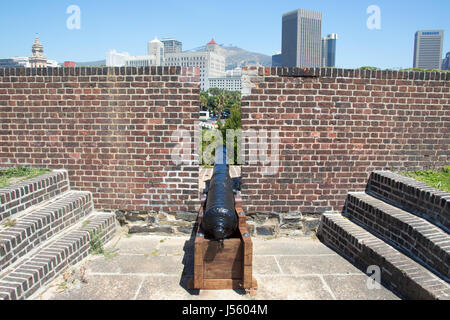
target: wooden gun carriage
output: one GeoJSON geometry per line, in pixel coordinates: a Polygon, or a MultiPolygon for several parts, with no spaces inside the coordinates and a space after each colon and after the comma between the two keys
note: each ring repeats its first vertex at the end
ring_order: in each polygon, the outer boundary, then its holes
{"type": "Polygon", "coordinates": [[[198,217],[197,229],[195,235],[194,260],[194,274],[190,284],[191,289],[205,290],[242,289],[246,290],[252,295],[256,294],[257,282],[252,274],[253,270],[253,245],[246,223],[246,216],[242,208],[242,201],[240,197],[235,196],[235,204],[236,214],[238,218],[238,227],[232,236],[224,240],[222,244],[218,241],[205,238],[205,233],[202,229],[202,222],[206,200],[203,196],[202,202],[198,217]]]}

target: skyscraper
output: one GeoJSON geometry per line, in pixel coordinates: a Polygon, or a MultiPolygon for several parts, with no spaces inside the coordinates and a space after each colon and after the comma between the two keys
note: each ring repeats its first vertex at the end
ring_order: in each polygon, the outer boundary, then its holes
{"type": "Polygon", "coordinates": [[[320,67],[322,62],[322,13],[303,9],[298,9],[284,14],[282,20],[282,65],[286,67],[320,67]]]}
{"type": "Polygon", "coordinates": [[[323,38],[322,41],[322,67],[335,67],[336,61],[336,43],[338,38],[337,34],[330,34],[326,36],[328,37],[323,38]]]}
{"type": "Polygon", "coordinates": [[[164,59],[164,44],[155,37],[155,39],[148,43],[148,54],[149,56],[153,56],[155,57],[156,65],[159,66],[163,65],[164,59]]]}
{"type": "Polygon", "coordinates": [[[442,70],[450,70],[450,52],[447,52],[445,59],[443,61],[442,66],[442,70]]]}
{"type": "Polygon", "coordinates": [[[272,56],[272,67],[281,67],[282,65],[282,56],[281,52],[277,52],[273,55],[272,56]]]}
{"type": "Polygon", "coordinates": [[[167,53],[181,53],[182,51],[182,42],[179,41],[173,38],[165,38],[161,40],[164,45],[164,52],[167,53]]]}
{"type": "Polygon", "coordinates": [[[444,30],[421,30],[416,32],[415,36],[414,55],[413,68],[431,69],[441,69],[442,58],[444,30]]]}

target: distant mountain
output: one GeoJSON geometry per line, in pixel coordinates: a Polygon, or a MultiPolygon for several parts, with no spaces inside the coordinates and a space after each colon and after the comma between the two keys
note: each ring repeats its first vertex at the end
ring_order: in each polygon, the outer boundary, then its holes
{"type": "MultiPolygon", "coordinates": [[[[251,52],[238,47],[226,46],[219,46],[219,53],[226,57],[226,70],[229,70],[247,65],[252,65],[259,64],[263,66],[271,66],[272,61],[272,57],[263,54],[251,52]]],[[[106,60],[98,60],[100,61],[84,62],[76,62],[77,66],[106,66],[106,60]]],[[[206,50],[206,46],[201,47],[197,48],[189,51],[202,51],[206,50]]]]}
{"type": "MultiPolygon", "coordinates": [[[[263,66],[271,66],[272,62],[272,57],[263,54],[251,52],[244,49],[238,47],[224,46],[219,46],[219,53],[226,57],[226,70],[229,70],[247,65],[259,64],[263,66]]],[[[194,49],[193,51],[202,51],[206,50],[206,46],[205,46],[194,49]]]]}
{"type": "Polygon", "coordinates": [[[84,67],[101,66],[106,66],[106,60],[98,60],[100,61],[83,62],[76,62],[76,66],[80,67],[84,67]]]}

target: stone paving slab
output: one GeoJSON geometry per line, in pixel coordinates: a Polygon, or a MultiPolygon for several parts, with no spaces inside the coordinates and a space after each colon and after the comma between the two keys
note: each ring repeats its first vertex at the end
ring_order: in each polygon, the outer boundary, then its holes
{"type": "Polygon", "coordinates": [[[171,277],[147,277],[143,282],[140,291],[136,298],[138,300],[246,300],[249,298],[243,293],[239,294],[233,290],[216,290],[202,291],[199,295],[199,292],[194,290],[190,291],[185,289],[187,285],[188,276],[180,278],[178,277],[175,278],[171,277]],[[165,294],[161,296],[160,288],[165,288],[165,294]]]}
{"type": "Polygon", "coordinates": [[[387,292],[387,290],[367,290],[367,283],[368,277],[364,275],[343,276],[335,275],[329,276],[325,275],[323,277],[330,289],[338,300],[375,300],[396,299],[396,296],[392,293],[387,292]]]}
{"type": "Polygon", "coordinates": [[[162,239],[150,238],[143,238],[142,240],[140,235],[137,235],[126,239],[126,242],[122,239],[118,242],[113,245],[116,251],[120,254],[143,254],[152,253],[158,245],[162,239]]]}
{"type": "Polygon", "coordinates": [[[253,297],[240,290],[187,290],[187,280],[193,272],[193,248],[191,240],[186,237],[147,236],[141,235],[126,236],[121,234],[106,247],[109,256],[92,256],[66,272],[64,277],[58,278],[43,290],[36,293],[31,299],[60,300],[101,300],[105,299],[116,300],[248,300],[324,300],[347,299],[399,299],[396,295],[383,287],[378,290],[369,290],[366,283],[369,277],[317,240],[301,238],[297,239],[270,239],[254,238],[254,275],[258,282],[257,296],[253,297]]]}
{"type": "Polygon", "coordinates": [[[361,274],[361,271],[349,263],[345,259],[338,255],[329,255],[325,256],[283,256],[277,257],[278,262],[283,273],[293,275],[316,274],[324,275],[327,274],[361,274]]]}
{"type": "Polygon", "coordinates": [[[336,255],[336,253],[331,249],[324,245],[319,241],[315,241],[311,240],[307,241],[304,239],[297,242],[290,239],[278,239],[266,240],[257,238],[253,240],[255,253],[256,251],[258,255],[271,255],[282,256],[301,255],[299,256],[308,255],[336,255]]]}
{"type": "Polygon", "coordinates": [[[268,275],[281,274],[282,272],[277,260],[275,256],[254,256],[253,259],[253,272],[255,276],[258,275],[268,275]]]}
{"type": "Polygon", "coordinates": [[[295,277],[293,276],[279,278],[278,276],[272,276],[260,278],[258,291],[257,300],[329,300],[333,300],[333,296],[324,286],[320,277],[316,276],[295,277]]]}
{"type": "Polygon", "coordinates": [[[180,256],[162,256],[142,255],[120,255],[112,259],[106,260],[101,257],[92,260],[88,265],[87,271],[90,273],[101,274],[152,274],[175,275],[181,274],[183,270],[182,259],[184,258],[180,256]]]}
{"type": "Polygon", "coordinates": [[[108,275],[88,275],[86,278],[87,283],[85,284],[79,281],[68,290],[64,291],[53,297],[54,300],[131,300],[135,299],[136,292],[142,282],[142,277],[138,276],[122,275],[106,276],[108,275]]]}

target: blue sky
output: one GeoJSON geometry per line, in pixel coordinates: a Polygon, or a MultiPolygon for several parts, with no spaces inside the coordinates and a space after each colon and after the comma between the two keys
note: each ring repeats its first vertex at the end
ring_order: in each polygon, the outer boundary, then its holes
{"type": "Polygon", "coordinates": [[[235,45],[244,49],[270,55],[281,49],[281,18],[283,13],[300,8],[321,11],[323,15],[322,34],[337,33],[339,37],[337,52],[337,67],[351,68],[369,65],[383,68],[412,67],[414,34],[419,29],[445,29],[444,54],[450,50],[450,0],[320,0],[314,1],[294,0],[229,0],[225,1],[213,0],[126,0],[51,0],[21,1],[1,0],[0,5],[0,58],[30,55],[35,34],[39,33],[47,57],[62,62],[66,60],[88,61],[105,59],[106,52],[110,49],[128,52],[133,55],[146,55],[146,43],[156,37],[175,37],[183,42],[184,49],[191,49],[203,45],[213,37],[220,44],[235,45]],[[69,5],[78,5],[81,10],[81,30],[69,30],[65,24],[70,15],[65,12],[69,5]],[[370,30],[365,26],[369,16],[365,11],[372,4],[381,8],[381,30],[370,30]]]}

